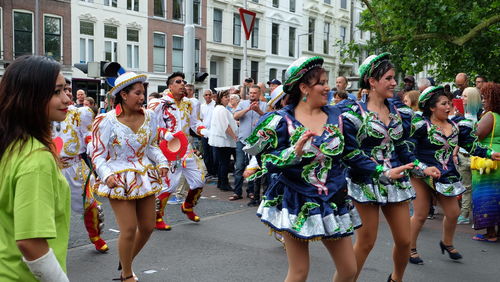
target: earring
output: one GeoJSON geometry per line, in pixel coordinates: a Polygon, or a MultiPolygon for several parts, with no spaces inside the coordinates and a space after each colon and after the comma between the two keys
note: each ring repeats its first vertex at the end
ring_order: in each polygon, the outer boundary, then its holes
{"type": "Polygon", "coordinates": [[[308,101],[307,100],[308,93],[307,93],[302,97],[302,101],[304,102],[308,101]]]}

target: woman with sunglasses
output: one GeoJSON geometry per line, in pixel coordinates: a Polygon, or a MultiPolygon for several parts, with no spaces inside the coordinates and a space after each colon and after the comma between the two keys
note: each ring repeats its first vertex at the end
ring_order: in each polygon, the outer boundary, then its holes
{"type": "Polygon", "coordinates": [[[51,137],[51,122],[61,122],[65,120],[71,101],[64,91],[65,83],[60,64],[48,58],[39,56],[23,56],[18,58],[6,68],[0,83],[0,170],[2,174],[0,181],[0,281],[69,281],[66,274],[66,260],[69,236],[71,191],[61,171],[62,165],[58,156],[58,151],[63,145],[59,139],[53,141],[51,137]]]}
{"type": "Polygon", "coordinates": [[[394,89],[396,85],[394,68],[389,59],[390,53],[384,53],[379,55],[373,55],[367,58],[360,67],[360,87],[370,91],[360,102],[351,102],[343,107],[344,133],[346,140],[346,145],[353,154],[348,157],[363,155],[372,159],[377,165],[377,172],[373,174],[367,174],[353,166],[349,174],[349,196],[355,201],[355,205],[361,217],[363,226],[357,230],[354,248],[358,268],[357,279],[362,269],[364,264],[376,241],[379,221],[379,210],[382,210],[391,230],[395,244],[393,250],[393,270],[387,281],[402,281],[405,269],[408,262],[410,227],[409,201],[415,198],[415,193],[410,183],[406,170],[414,169],[415,173],[424,174],[433,174],[440,172],[435,168],[428,168],[422,165],[409,150],[406,142],[410,132],[412,110],[402,106],[402,102],[389,100],[394,96],[394,89]]]}
{"type": "Polygon", "coordinates": [[[149,239],[155,225],[155,195],[162,187],[162,178],[167,177],[168,167],[167,160],[158,146],[157,130],[158,126],[153,112],[143,108],[145,97],[143,84],[146,80],[146,75],[138,75],[132,72],[127,72],[118,77],[115,82],[115,86],[110,90],[110,94],[115,97],[115,109],[96,118],[93,125],[92,142],[89,144],[94,167],[102,183],[96,187],[96,194],[108,198],[120,229],[120,233],[118,241],[119,267],[122,271],[119,280],[124,281],[134,281],[136,277],[132,270],[132,262],[149,239]]]}

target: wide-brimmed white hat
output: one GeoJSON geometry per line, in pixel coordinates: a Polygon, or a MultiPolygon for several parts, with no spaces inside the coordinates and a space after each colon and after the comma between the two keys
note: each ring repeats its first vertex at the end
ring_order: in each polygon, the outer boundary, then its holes
{"type": "Polygon", "coordinates": [[[115,85],[109,92],[111,95],[116,96],[121,90],[130,85],[134,84],[138,82],[144,83],[147,79],[147,76],[144,74],[139,74],[139,75],[133,72],[126,72],[118,77],[115,81],[115,85]]]}
{"type": "Polygon", "coordinates": [[[268,103],[268,106],[273,107],[275,106],[277,102],[281,100],[285,95],[285,93],[283,89],[283,85],[281,85],[277,87],[271,92],[271,97],[268,103]]]}

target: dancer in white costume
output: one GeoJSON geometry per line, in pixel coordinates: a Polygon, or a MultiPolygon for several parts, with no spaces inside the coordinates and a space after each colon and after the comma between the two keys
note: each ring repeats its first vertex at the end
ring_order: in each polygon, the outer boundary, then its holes
{"type": "MultiPolygon", "coordinates": [[[[107,245],[100,235],[103,229],[103,213],[100,203],[93,196],[93,192],[86,188],[86,182],[89,175],[89,168],[86,164],[84,158],[86,151],[87,144],[90,140],[91,136],[91,127],[94,116],[92,110],[88,107],[82,107],[78,108],[73,105],[69,105],[65,121],[59,122],[52,122],[52,135],[53,139],[60,138],[62,146],[60,156],[63,167],[62,172],[66,179],[71,189],[72,208],[74,212],[83,213],[84,222],[90,241],[95,245],[95,249],[100,252],[105,252],[109,250],[107,245]]],[[[71,81],[66,80],[65,94],[71,99],[71,81]]]]}
{"type": "MultiPolygon", "coordinates": [[[[163,137],[167,142],[171,141],[181,134],[188,136],[190,127],[195,132],[201,136],[205,136],[207,131],[200,121],[196,112],[190,99],[185,97],[185,75],[181,72],[176,72],[168,77],[167,82],[168,89],[161,99],[155,99],[150,101],[148,108],[153,110],[159,126],[160,137],[163,137]]],[[[202,190],[205,183],[205,165],[193,151],[191,144],[187,144],[187,152],[183,155],[178,155],[170,162],[169,183],[168,188],[163,189],[157,196],[157,207],[156,228],[162,230],[169,230],[172,228],[163,221],[164,210],[170,194],[174,192],[180,184],[181,176],[185,177],[190,189],[186,198],[181,207],[181,211],[191,220],[196,222],[200,221],[200,217],[193,211],[193,209],[201,195],[202,190]]]]}
{"type": "Polygon", "coordinates": [[[99,196],[108,197],[121,233],[118,242],[119,260],[123,268],[120,279],[124,281],[132,281],[134,277],[132,270],[132,262],[148,240],[154,228],[154,217],[155,193],[161,190],[163,181],[167,177],[168,163],[157,144],[157,126],[153,111],[143,109],[145,76],[130,72],[121,75],[116,79],[115,86],[110,91],[111,95],[115,96],[115,109],[96,118],[93,125],[92,140],[90,147],[91,154],[95,169],[102,182],[96,189],[99,196]]]}

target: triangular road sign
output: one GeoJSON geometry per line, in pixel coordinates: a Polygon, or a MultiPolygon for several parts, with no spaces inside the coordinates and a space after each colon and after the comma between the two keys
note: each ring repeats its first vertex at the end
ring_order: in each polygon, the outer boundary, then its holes
{"type": "Polygon", "coordinates": [[[247,40],[251,39],[250,38],[251,32],[253,31],[254,23],[255,23],[256,13],[242,8],[239,8],[240,17],[244,28],[246,39],[247,40]]]}

